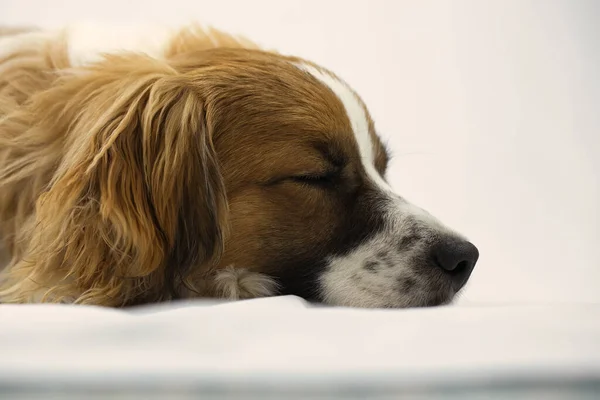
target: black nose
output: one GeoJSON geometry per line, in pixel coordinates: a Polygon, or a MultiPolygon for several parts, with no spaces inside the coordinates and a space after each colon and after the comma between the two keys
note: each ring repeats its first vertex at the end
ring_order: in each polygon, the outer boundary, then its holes
{"type": "Polygon", "coordinates": [[[454,285],[457,289],[461,288],[467,281],[479,257],[479,251],[472,243],[462,240],[448,240],[433,247],[432,255],[435,263],[451,277],[454,285]]]}

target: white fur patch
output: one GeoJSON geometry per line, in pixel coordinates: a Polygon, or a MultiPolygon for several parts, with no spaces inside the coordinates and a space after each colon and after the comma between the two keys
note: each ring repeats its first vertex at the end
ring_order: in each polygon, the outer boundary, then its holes
{"type": "Polygon", "coordinates": [[[25,32],[7,36],[0,37],[0,59],[4,59],[18,51],[25,50],[29,50],[41,48],[57,38],[58,38],[60,32],[54,31],[55,32],[45,31],[34,31],[30,32],[25,32]]]}
{"type": "Polygon", "coordinates": [[[241,268],[227,267],[217,271],[214,281],[216,295],[221,298],[232,300],[245,299],[260,297],[266,297],[276,295],[278,287],[277,283],[271,278],[266,275],[241,268]]]}
{"type": "Polygon", "coordinates": [[[99,61],[104,53],[134,52],[144,54],[156,58],[162,58],[167,45],[173,36],[173,30],[165,27],[140,25],[132,26],[117,26],[109,28],[105,26],[98,26],[91,24],[73,25],[67,28],[70,61],[73,66],[80,66],[99,61]]]}

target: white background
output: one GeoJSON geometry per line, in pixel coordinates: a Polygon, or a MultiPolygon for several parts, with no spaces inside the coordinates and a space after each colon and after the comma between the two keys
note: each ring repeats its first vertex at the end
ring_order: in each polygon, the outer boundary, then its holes
{"type": "Polygon", "coordinates": [[[395,156],[388,178],[398,192],[467,235],[480,249],[481,259],[461,300],[475,301],[539,302],[548,301],[600,302],[600,217],[598,213],[600,168],[600,28],[595,26],[600,16],[600,1],[374,1],[324,1],[128,0],[71,1],[0,0],[0,22],[4,24],[32,24],[55,27],[72,21],[91,21],[123,25],[138,23],[185,23],[192,19],[245,35],[270,48],[312,59],[341,75],[363,96],[382,136],[388,140],[395,156]]]}

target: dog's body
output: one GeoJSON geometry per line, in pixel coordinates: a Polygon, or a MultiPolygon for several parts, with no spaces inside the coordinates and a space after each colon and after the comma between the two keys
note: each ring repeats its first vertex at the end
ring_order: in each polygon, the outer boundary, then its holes
{"type": "Polygon", "coordinates": [[[105,45],[112,39],[80,31],[0,30],[0,233],[11,259],[0,277],[0,302],[60,301],[118,306],[196,296],[243,298],[292,293],[329,304],[369,307],[403,307],[448,303],[469,277],[478,256],[476,248],[423,211],[395,195],[383,179],[388,159],[364,103],[346,84],[330,72],[308,61],[259,50],[250,42],[216,31],[190,27],[173,33],[153,30],[133,41],[109,31],[115,45],[105,45]]]}

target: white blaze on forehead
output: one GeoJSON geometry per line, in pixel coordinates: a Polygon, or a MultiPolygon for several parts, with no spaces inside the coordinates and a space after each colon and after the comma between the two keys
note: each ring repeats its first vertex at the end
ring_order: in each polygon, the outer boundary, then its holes
{"type": "Polygon", "coordinates": [[[320,70],[312,66],[300,63],[299,67],[308,72],[328,87],[339,99],[342,103],[345,109],[360,150],[362,158],[366,161],[373,162],[373,147],[369,131],[368,120],[364,109],[354,93],[345,83],[329,73],[320,70]]]}
{"type": "Polygon", "coordinates": [[[348,118],[359,150],[363,166],[369,178],[382,192],[387,194],[393,200],[393,206],[390,207],[388,217],[391,220],[399,216],[411,215],[429,223],[430,225],[441,226],[439,222],[426,211],[401,198],[394,193],[392,189],[375,168],[374,149],[374,145],[373,140],[369,131],[369,124],[365,109],[355,93],[351,90],[347,84],[332,74],[307,64],[295,64],[301,69],[309,73],[325,85],[339,98],[345,109],[348,118]]]}
{"type": "Polygon", "coordinates": [[[352,128],[361,158],[362,163],[370,179],[382,189],[387,192],[391,192],[391,189],[375,168],[374,145],[372,138],[369,131],[369,124],[365,109],[354,92],[349,87],[346,83],[329,73],[318,69],[313,66],[306,64],[295,64],[300,68],[306,71],[328,87],[339,99],[343,105],[352,128]]]}

